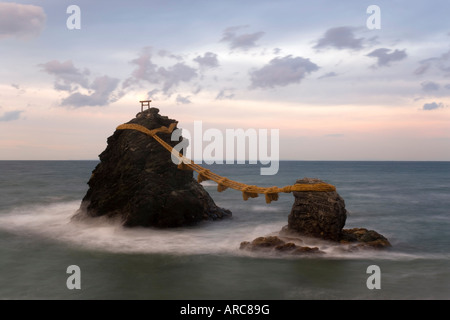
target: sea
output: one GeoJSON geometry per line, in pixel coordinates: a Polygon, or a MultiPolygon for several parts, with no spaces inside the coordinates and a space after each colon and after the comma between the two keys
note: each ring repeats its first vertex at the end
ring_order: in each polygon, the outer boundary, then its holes
{"type": "Polygon", "coordinates": [[[150,228],[123,228],[119,221],[100,218],[82,222],[71,220],[88,188],[87,183],[98,161],[0,161],[0,300],[76,300],[80,299],[135,300],[390,300],[450,300],[450,162],[419,162],[281,161],[278,174],[269,176],[260,175],[260,165],[249,164],[207,165],[208,169],[234,180],[252,185],[285,187],[304,177],[317,178],[334,185],[344,199],[348,213],[345,228],[359,227],[374,230],[388,238],[392,245],[390,249],[346,251],[335,245],[322,245],[323,255],[289,256],[240,250],[240,243],[276,233],[286,224],[295,197],[289,193],[280,194],[278,201],[266,204],[263,196],[243,201],[241,192],[229,189],[219,193],[214,181],[201,182],[217,204],[234,212],[231,218],[217,221],[205,221],[193,226],[163,230],[150,228]],[[69,286],[75,274],[80,288],[69,286]]]}

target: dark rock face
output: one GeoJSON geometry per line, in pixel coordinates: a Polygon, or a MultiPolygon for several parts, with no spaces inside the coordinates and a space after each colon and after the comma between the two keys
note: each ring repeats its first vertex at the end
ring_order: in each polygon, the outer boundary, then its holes
{"type": "MultiPolygon", "coordinates": [[[[344,199],[335,191],[333,192],[294,192],[295,201],[288,219],[288,229],[292,230],[304,235],[323,238],[324,239],[338,241],[341,237],[341,233],[346,221],[346,212],[344,199]]],[[[309,184],[324,183],[320,179],[305,178],[296,181],[297,184],[309,184]]]]}
{"type": "MultiPolygon", "coordinates": [[[[176,164],[172,162],[170,153],[151,137],[135,130],[117,130],[107,140],[108,146],[100,155],[100,162],[94,170],[88,183],[89,188],[75,217],[80,218],[86,215],[93,217],[104,216],[121,218],[125,226],[164,227],[175,227],[189,225],[207,219],[219,219],[231,215],[231,211],[217,207],[213,200],[200,184],[193,179],[193,172],[178,169],[176,164]]],[[[159,110],[154,107],[137,114],[136,118],[128,122],[141,125],[151,130],[163,126],[167,127],[176,121],[165,116],[159,115],[159,110]]],[[[180,141],[171,141],[171,134],[158,133],[158,136],[174,147],[180,141]]]]}

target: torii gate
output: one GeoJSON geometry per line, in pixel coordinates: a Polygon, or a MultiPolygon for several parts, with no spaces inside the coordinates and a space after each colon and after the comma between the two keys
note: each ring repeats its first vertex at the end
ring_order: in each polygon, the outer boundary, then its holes
{"type": "Polygon", "coordinates": [[[152,102],[152,100],[142,100],[144,101],[140,101],[141,105],[141,112],[143,112],[143,107],[146,106],[147,106],[149,110],[150,108],[150,102],[152,102]]]}

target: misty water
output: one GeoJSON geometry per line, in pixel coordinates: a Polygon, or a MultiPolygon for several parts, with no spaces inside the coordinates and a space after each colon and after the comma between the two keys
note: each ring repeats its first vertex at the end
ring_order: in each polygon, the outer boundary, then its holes
{"type": "MultiPolygon", "coordinates": [[[[289,257],[242,251],[239,243],[277,232],[285,225],[294,199],[291,194],[281,194],[278,201],[266,204],[263,196],[243,202],[241,193],[233,190],[217,193],[215,183],[207,181],[202,183],[218,205],[231,210],[234,217],[221,221],[206,221],[191,227],[161,230],[150,228],[123,228],[118,221],[103,219],[75,223],[70,219],[77,209],[88,187],[87,182],[98,161],[0,161],[2,176],[0,206],[0,298],[5,299],[446,299],[450,298],[450,162],[332,162],[282,161],[277,176],[260,176],[258,165],[212,165],[208,167],[219,174],[244,183],[265,186],[283,186],[293,184],[297,178],[316,177],[336,186],[338,193],[345,199],[348,215],[345,228],[362,227],[375,230],[388,238],[392,245],[392,249],[348,252],[335,245],[324,245],[325,255],[289,257]],[[68,290],[66,268],[75,264],[81,268],[81,290],[68,290]],[[379,265],[381,272],[381,289],[369,290],[366,284],[369,265],[379,265]]],[[[305,245],[317,245],[313,239],[305,245]]]]}

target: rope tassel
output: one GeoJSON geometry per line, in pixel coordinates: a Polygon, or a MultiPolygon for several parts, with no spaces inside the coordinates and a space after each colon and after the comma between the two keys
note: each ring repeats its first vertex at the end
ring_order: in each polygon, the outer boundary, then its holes
{"type": "Polygon", "coordinates": [[[255,198],[259,196],[258,193],[250,191],[253,189],[251,188],[256,186],[248,186],[244,188],[243,188],[242,192],[243,196],[243,200],[246,201],[250,198],[255,198]]]}
{"type": "Polygon", "coordinates": [[[269,188],[264,192],[265,196],[265,200],[267,204],[269,204],[273,201],[277,201],[279,197],[279,195],[277,191],[275,191],[279,188],[275,187],[270,187],[272,188],[269,188]]]}
{"type": "Polygon", "coordinates": [[[224,191],[229,188],[225,185],[228,179],[227,178],[223,178],[218,181],[217,191],[220,192],[224,191]]]}

